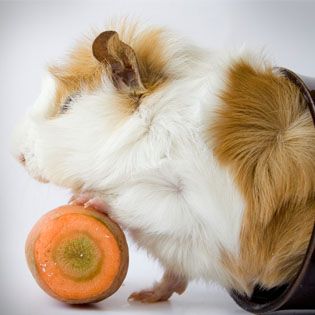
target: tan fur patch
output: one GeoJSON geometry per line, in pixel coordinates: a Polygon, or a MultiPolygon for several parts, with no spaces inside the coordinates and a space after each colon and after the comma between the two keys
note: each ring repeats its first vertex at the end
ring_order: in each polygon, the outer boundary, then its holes
{"type": "Polygon", "coordinates": [[[138,37],[133,40],[133,49],[135,50],[138,60],[142,81],[144,85],[149,92],[155,90],[156,88],[167,80],[167,78],[164,72],[164,68],[166,63],[167,62],[163,53],[165,49],[163,44],[161,38],[163,34],[163,30],[159,29],[153,29],[147,32],[139,34],[138,37]]]}
{"type": "Polygon", "coordinates": [[[230,67],[226,89],[220,95],[222,105],[217,112],[214,122],[209,128],[208,133],[209,145],[214,143],[214,153],[219,162],[230,170],[246,202],[246,206],[240,238],[240,257],[232,257],[227,253],[223,252],[222,260],[234,280],[232,285],[242,292],[250,293],[256,283],[268,288],[287,282],[295,276],[301,263],[309,241],[315,218],[315,131],[311,117],[297,87],[287,79],[276,74],[269,68],[262,70],[256,69],[244,60],[240,60],[230,67]]]}
{"type": "Polygon", "coordinates": [[[86,89],[91,91],[95,89],[100,85],[102,76],[105,72],[105,67],[94,58],[89,42],[83,42],[69,55],[67,63],[61,66],[52,66],[48,69],[57,80],[57,89],[55,101],[55,115],[59,112],[62,105],[68,96],[79,91],[84,87],[86,89]]]}
{"type": "MultiPolygon", "coordinates": [[[[93,56],[92,49],[92,40],[87,39],[78,45],[69,55],[67,63],[61,66],[51,66],[49,70],[57,80],[57,89],[55,101],[55,108],[54,115],[58,114],[63,103],[68,96],[79,91],[83,88],[92,91],[101,85],[101,79],[104,74],[108,74],[108,70],[104,64],[100,62],[93,56]]],[[[153,29],[141,32],[137,30],[136,26],[131,26],[127,27],[122,25],[118,31],[120,38],[133,48],[137,57],[141,78],[146,90],[141,96],[142,97],[151,93],[159,86],[167,80],[164,71],[166,61],[163,55],[164,50],[161,37],[164,32],[160,29],[153,29]]],[[[138,106],[140,97],[135,97],[135,95],[118,95],[124,93],[117,92],[119,99],[125,105],[127,112],[131,112],[138,106]]]]}

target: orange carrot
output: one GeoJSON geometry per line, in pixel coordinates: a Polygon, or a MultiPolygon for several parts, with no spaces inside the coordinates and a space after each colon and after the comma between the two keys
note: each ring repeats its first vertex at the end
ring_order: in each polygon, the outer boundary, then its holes
{"type": "Polygon", "coordinates": [[[128,249],[125,237],[119,226],[112,221],[103,213],[91,208],[66,205],[51,211],[42,217],[35,225],[30,233],[26,242],[26,256],[29,267],[34,277],[43,290],[59,300],[73,304],[81,304],[99,301],[113,294],[120,286],[126,275],[128,264],[128,249]]]}

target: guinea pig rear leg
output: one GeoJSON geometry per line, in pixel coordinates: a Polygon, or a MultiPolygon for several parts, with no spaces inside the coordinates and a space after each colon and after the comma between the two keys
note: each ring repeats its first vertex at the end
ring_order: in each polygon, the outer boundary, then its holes
{"type": "Polygon", "coordinates": [[[102,198],[95,196],[95,194],[91,192],[84,192],[74,196],[68,202],[72,205],[83,205],[85,208],[90,207],[108,214],[109,210],[109,206],[108,205],[102,198]]]}
{"type": "Polygon", "coordinates": [[[178,294],[182,294],[187,287],[188,282],[187,282],[186,278],[182,276],[178,276],[173,273],[167,270],[160,281],[154,284],[152,288],[139,291],[133,293],[129,296],[128,300],[139,301],[143,303],[152,303],[156,302],[165,301],[169,299],[175,291],[178,294]]]}

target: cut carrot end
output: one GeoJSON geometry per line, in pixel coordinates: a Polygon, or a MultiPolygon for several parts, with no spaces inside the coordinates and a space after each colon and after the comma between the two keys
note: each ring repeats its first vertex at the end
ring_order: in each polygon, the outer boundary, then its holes
{"type": "Polygon", "coordinates": [[[86,303],[100,300],[114,293],[121,284],[126,274],[128,262],[128,249],[123,233],[106,215],[92,209],[86,209],[76,206],[64,206],[49,213],[36,224],[29,236],[26,246],[26,250],[29,266],[35,278],[44,290],[51,295],[60,300],[71,303],[86,303]]]}

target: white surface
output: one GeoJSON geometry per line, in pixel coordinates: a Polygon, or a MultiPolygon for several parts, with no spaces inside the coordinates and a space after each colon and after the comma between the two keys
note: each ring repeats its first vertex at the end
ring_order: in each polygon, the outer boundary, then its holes
{"type": "Polygon", "coordinates": [[[315,1],[272,1],[237,1],[217,2],[196,0],[186,1],[163,0],[153,1],[144,0],[122,1],[117,0],[96,2],[89,1],[52,2],[0,2],[0,120],[0,154],[1,188],[0,209],[1,238],[0,275],[0,313],[5,315],[68,314],[91,314],[106,311],[117,314],[222,314],[240,314],[245,313],[238,308],[224,291],[211,285],[192,284],[182,296],[175,295],[170,302],[152,305],[130,304],[125,300],[131,292],[148,286],[161,275],[161,270],[143,253],[131,246],[130,267],[124,286],[112,297],[93,306],[81,307],[70,307],[54,301],[39,289],[27,268],[24,257],[24,243],[28,232],[39,217],[47,211],[66,202],[69,197],[68,193],[53,186],[40,184],[29,178],[25,171],[9,156],[9,141],[12,128],[35,99],[39,91],[42,70],[46,63],[62,56],[67,48],[71,47],[75,39],[95,25],[100,27],[111,17],[120,17],[126,15],[139,18],[149,24],[165,25],[190,38],[200,45],[211,48],[221,48],[227,46],[237,46],[245,42],[248,46],[256,48],[264,47],[279,65],[285,66],[305,75],[315,76],[314,52],[315,48],[315,21],[313,15],[315,8],[315,1]]]}

